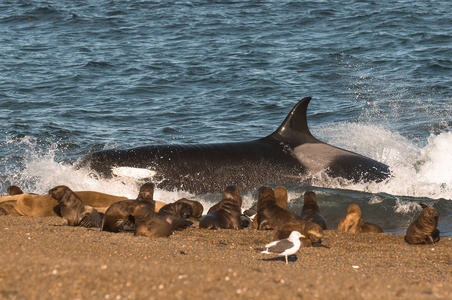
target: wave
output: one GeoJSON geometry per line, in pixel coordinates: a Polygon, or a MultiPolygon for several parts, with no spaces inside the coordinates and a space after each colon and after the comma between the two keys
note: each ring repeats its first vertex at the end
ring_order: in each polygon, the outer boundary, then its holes
{"type": "MultiPolygon", "coordinates": [[[[407,139],[400,135],[379,126],[365,125],[354,123],[343,123],[333,127],[316,128],[315,134],[328,143],[372,158],[390,166],[392,177],[380,183],[370,182],[355,183],[329,177],[321,173],[315,175],[310,185],[334,189],[342,189],[360,191],[371,193],[384,193],[400,196],[452,199],[452,139],[452,132],[444,132],[436,135],[432,134],[427,140],[425,146],[421,146],[407,139]]],[[[54,141],[39,141],[26,135],[25,137],[12,139],[3,144],[3,148],[7,150],[2,160],[4,165],[3,184],[18,184],[38,193],[44,192],[56,185],[63,184],[69,185],[76,190],[88,189],[117,194],[133,198],[138,193],[137,179],[132,175],[119,176],[112,179],[100,179],[87,170],[76,170],[71,163],[64,163],[64,157],[70,149],[63,147],[54,141]]],[[[1,190],[6,190],[7,186],[3,186],[1,190]]]]}
{"type": "MultiPolygon", "coordinates": [[[[422,146],[412,142],[398,134],[378,126],[345,123],[332,127],[316,128],[316,135],[322,137],[324,141],[378,160],[389,165],[392,172],[391,178],[379,183],[354,183],[328,177],[323,174],[317,174],[311,185],[285,185],[289,192],[289,209],[297,214],[301,211],[303,195],[306,190],[313,190],[317,193],[320,206],[330,225],[333,230],[341,218],[345,215],[348,205],[354,203],[359,205],[368,221],[381,224],[387,233],[403,234],[409,223],[413,221],[420,211],[419,201],[435,206],[443,216],[439,219],[445,235],[449,234],[447,220],[452,214],[452,169],[452,132],[444,132],[436,135],[432,134],[422,146]]],[[[110,179],[101,178],[90,170],[75,168],[73,164],[62,159],[71,149],[62,146],[57,142],[43,141],[28,136],[11,139],[1,143],[3,156],[1,163],[1,192],[5,192],[9,185],[19,185],[24,191],[44,194],[52,187],[64,184],[75,190],[89,190],[124,196],[132,199],[136,198],[140,187],[144,182],[140,180],[143,176],[130,170],[110,179]]],[[[194,195],[184,191],[169,191],[157,189],[155,193],[155,199],[169,203],[184,197],[201,201],[206,211],[221,198],[221,190],[214,194],[194,195]]],[[[257,200],[257,189],[242,192],[243,204],[244,209],[251,207],[257,200]]]]}
{"type": "Polygon", "coordinates": [[[392,174],[391,178],[380,183],[354,183],[334,180],[320,175],[321,180],[317,180],[314,184],[334,188],[339,188],[363,191],[374,193],[384,192],[389,194],[413,197],[443,198],[452,200],[452,154],[450,150],[452,146],[452,132],[445,132],[438,134],[431,134],[427,140],[426,145],[422,146],[407,139],[399,134],[379,126],[357,124],[359,123],[344,123],[333,127],[325,127],[317,129],[317,134],[330,144],[367,156],[386,164],[390,167],[392,174]]]}

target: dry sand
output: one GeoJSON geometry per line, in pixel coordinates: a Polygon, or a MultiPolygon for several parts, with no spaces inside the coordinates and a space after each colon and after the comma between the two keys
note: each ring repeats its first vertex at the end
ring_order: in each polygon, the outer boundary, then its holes
{"type": "Polygon", "coordinates": [[[190,228],[177,232],[169,238],[152,239],[127,233],[114,234],[93,229],[65,226],[63,220],[57,217],[44,218],[0,216],[1,255],[0,260],[0,299],[276,299],[401,299],[452,299],[452,240],[444,237],[438,244],[417,246],[405,244],[402,236],[387,234],[351,234],[330,230],[326,231],[323,244],[330,247],[303,248],[286,264],[284,258],[259,253],[255,248],[261,247],[272,240],[273,231],[239,230],[225,230],[213,231],[190,228]]]}

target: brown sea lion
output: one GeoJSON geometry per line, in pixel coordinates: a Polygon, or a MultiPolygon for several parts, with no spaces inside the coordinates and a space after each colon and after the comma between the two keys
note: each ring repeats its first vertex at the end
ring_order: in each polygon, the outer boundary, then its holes
{"type": "Polygon", "coordinates": [[[156,217],[160,218],[165,221],[171,225],[173,230],[180,230],[190,225],[192,223],[177,215],[174,215],[170,213],[162,212],[163,213],[157,212],[156,214],[155,212],[156,217]]]}
{"type": "MultiPolygon", "coordinates": [[[[245,215],[246,214],[241,214],[240,219],[241,228],[247,228],[253,225],[252,221],[249,216],[245,215]]],[[[220,208],[221,204],[221,201],[209,208],[208,213],[208,214],[220,208]]]]}
{"type": "Polygon", "coordinates": [[[324,232],[320,225],[314,223],[301,220],[295,220],[295,221],[288,223],[282,225],[282,226],[278,227],[275,233],[274,238],[275,240],[279,239],[283,239],[288,237],[292,231],[297,231],[303,234],[305,236],[301,240],[301,247],[308,247],[314,244],[320,244],[323,236],[324,232]]]}
{"type": "Polygon", "coordinates": [[[437,228],[438,223],[439,215],[438,211],[433,207],[426,206],[425,204],[421,204],[423,209],[421,213],[417,219],[412,223],[408,227],[406,232],[405,241],[410,244],[434,244],[440,240],[440,232],[437,228]]]}
{"type": "Polygon", "coordinates": [[[300,217],[302,220],[318,224],[324,230],[328,229],[327,228],[327,223],[324,217],[321,215],[319,206],[318,206],[316,194],[312,191],[306,191],[304,194],[304,204],[301,211],[300,217]]]}
{"type": "Polygon", "coordinates": [[[5,201],[0,203],[0,215],[20,216],[23,216],[23,214],[18,211],[17,208],[17,201],[13,200],[8,200],[10,201],[5,201]]]}
{"type": "Polygon", "coordinates": [[[277,205],[274,192],[271,188],[263,186],[259,188],[258,193],[257,213],[255,218],[257,223],[257,229],[262,230],[267,230],[276,229],[287,223],[293,222],[300,219],[299,217],[291,212],[277,205]]]}
{"type": "Polygon", "coordinates": [[[101,227],[103,231],[118,232],[123,231],[134,230],[135,226],[135,220],[132,213],[137,205],[145,202],[148,208],[150,207],[155,211],[155,203],[153,199],[155,187],[153,183],[145,183],[140,189],[139,193],[136,200],[125,200],[113,203],[108,208],[105,213],[101,227]]]}
{"type": "Polygon", "coordinates": [[[274,189],[276,203],[282,208],[287,209],[288,199],[288,194],[287,189],[283,186],[276,186],[274,189]]]}
{"type": "Polygon", "coordinates": [[[359,206],[355,204],[353,204],[348,207],[347,211],[347,215],[339,222],[338,226],[338,230],[340,231],[354,233],[367,233],[371,232],[375,233],[379,233],[383,232],[382,228],[376,224],[370,223],[365,220],[361,217],[361,210],[359,206]]]}
{"type": "Polygon", "coordinates": [[[71,226],[94,227],[101,227],[101,217],[98,211],[92,207],[85,204],[69,187],[65,186],[58,186],[49,190],[49,194],[58,201],[62,217],[67,220],[67,224],[71,226]]]}
{"type": "Polygon", "coordinates": [[[93,191],[75,191],[75,192],[85,204],[96,208],[97,209],[106,208],[110,206],[112,204],[119,201],[128,200],[128,198],[123,196],[119,196],[93,191]]]}
{"type": "Polygon", "coordinates": [[[204,209],[202,204],[199,201],[186,199],[187,198],[184,198],[177,200],[176,203],[186,203],[192,206],[193,210],[192,216],[191,217],[199,220],[202,216],[203,212],[204,209]]]}
{"type": "Polygon", "coordinates": [[[174,230],[181,229],[188,226],[193,223],[186,220],[190,218],[193,212],[193,208],[190,204],[183,202],[174,202],[164,206],[159,210],[157,214],[163,217],[165,221],[172,225],[174,230]]]}
{"type": "Polygon", "coordinates": [[[16,195],[23,194],[23,192],[20,187],[13,185],[12,185],[7,188],[7,190],[8,194],[12,196],[16,195]]]}
{"type": "Polygon", "coordinates": [[[207,211],[207,215],[208,214],[219,209],[221,205],[221,201],[223,200],[221,200],[209,208],[209,210],[207,211]]]}
{"type": "Polygon", "coordinates": [[[131,213],[135,220],[135,235],[140,236],[153,237],[169,237],[172,233],[173,227],[168,223],[160,216],[156,213],[152,206],[147,202],[141,202],[136,205],[134,209],[131,213]]]}
{"type": "Polygon", "coordinates": [[[190,204],[183,202],[174,202],[165,205],[157,212],[162,213],[166,213],[181,217],[187,219],[191,217],[193,213],[193,208],[190,204]]]}
{"type": "MultiPolygon", "coordinates": [[[[15,186],[11,186],[10,191],[11,193],[15,193],[15,195],[0,197],[0,202],[13,200],[18,201],[18,209],[23,212],[24,215],[29,216],[37,216],[41,217],[54,216],[61,216],[59,212],[59,203],[48,194],[42,195],[31,193],[20,193],[20,187],[15,186]]],[[[112,204],[120,201],[129,200],[127,197],[114,195],[92,191],[74,191],[86,205],[92,206],[99,212],[104,213],[108,208],[112,204]]],[[[156,212],[167,203],[160,201],[155,201],[156,212]]]]}
{"type": "Polygon", "coordinates": [[[154,202],[154,196],[155,186],[152,182],[148,182],[148,183],[143,184],[140,189],[138,195],[136,199],[136,201],[144,201],[148,202],[152,204],[156,204],[154,202]]]}
{"type": "Polygon", "coordinates": [[[130,231],[134,230],[135,226],[135,220],[132,214],[136,206],[139,202],[132,200],[126,200],[113,203],[106,211],[102,223],[101,230],[104,231],[115,232],[115,233],[123,231],[130,231]]]}
{"type": "Polygon", "coordinates": [[[17,198],[17,206],[18,210],[26,216],[46,217],[53,216],[61,216],[60,210],[60,206],[57,200],[53,198],[50,194],[41,195],[24,193],[18,195],[12,196],[17,198]]]}
{"type": "MultiPolygon", "coordinates": [[[[92,191],[74,191],[86,204],[94,207],[100,212],[105,212],[111,204],[121,201],[128,200],[134,200],[128,198],[124,196],[119,196],[92,191]]],[[[165,202],[154,200],[155,206],[155,210],[157,211],[166,204],[165,202]]]]}
{"type": "Polygon", "coordinates": [[[367,222],[365,219],[361,218],[359,224],[359,225],[361,228],[363,233],[382,233],[383,231],[383,230],[379,225],[367,222]]]}
{"type": "MultiPolygon", "coordinates": [[[[284,209],[287,209],[288,196],[287,189],[283,186],[276,186],[274,190],[276,204],[280,207],[284,209]]],[[[252,213],[257,214],[257,203],[254,205],[249,209],[244,212],[244,215],[249,217],[253,215],[254,214],[252,213]]],[[[252,228],[254,229],[258,229],[258,224],[256,216],[254,216],[252,223],[252,228]]]]}
{"type": "Polygon", "coordinates": [[[242,199],[240,194],[234,185],[226,187],[223,193],[219,208],[218,209],[207,214],[202,218],[199,224],[199,228],[216,229],[241,229],[241,222],[240,218],[241,214],[242,199]]]}

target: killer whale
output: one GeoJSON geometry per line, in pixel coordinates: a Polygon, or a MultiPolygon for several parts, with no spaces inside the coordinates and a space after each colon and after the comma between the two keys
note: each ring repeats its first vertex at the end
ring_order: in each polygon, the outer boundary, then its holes
{"type": "Polygon", "coordinates": [[[323,170],[331,177],[341,177],[348,180],[359,181],[382,181],[390,176],[390,171],[388,166],[372,159],[322,142],[314,137],[309,130],[307,120],[307,108],[312,97],[306,97],[299,101],[293,108],[276,131],[265,137],[250,141],[210,144],[184,145],[162,145],[146,146],[124,150],[113,149],[93,153],[85,156],[77,167],[88,167],[102,177],[112,177],[114,168],[127,167],[151,170],[153,175],[151,179],[159,188],[169,190],[184,190],[195,194],[214,193],[222,191],[224,187],[233,184],[241,191],[245,191],[267,184],[296,184],[309,182],[313,175],[323,170]]]}

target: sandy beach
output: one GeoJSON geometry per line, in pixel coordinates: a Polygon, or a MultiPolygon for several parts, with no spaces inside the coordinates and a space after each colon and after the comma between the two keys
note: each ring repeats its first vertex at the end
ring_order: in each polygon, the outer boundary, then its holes
{"type": "Polygon", "coordinates": [[[191,228],[175,232],[171,237],[154,239],[137,237],[130,233],[117,234],[91,229],[65,226],[62,218],[54,217],[43,218],[1,216],[0,221],[1,254],[0,287],[0,298],[5,299],[251,299],[357,299],[452,299],[452,240],[444,237],[435,245],[414,246],[405,243],[402,236],[387,234],[350,234],[327,229],[322,243],[325,247],[302,248],[286,265],[283,257],[262,254],[255,250],[272,240],[273,231],[239,230],[225,230],[213,231],[191,228]]]}

